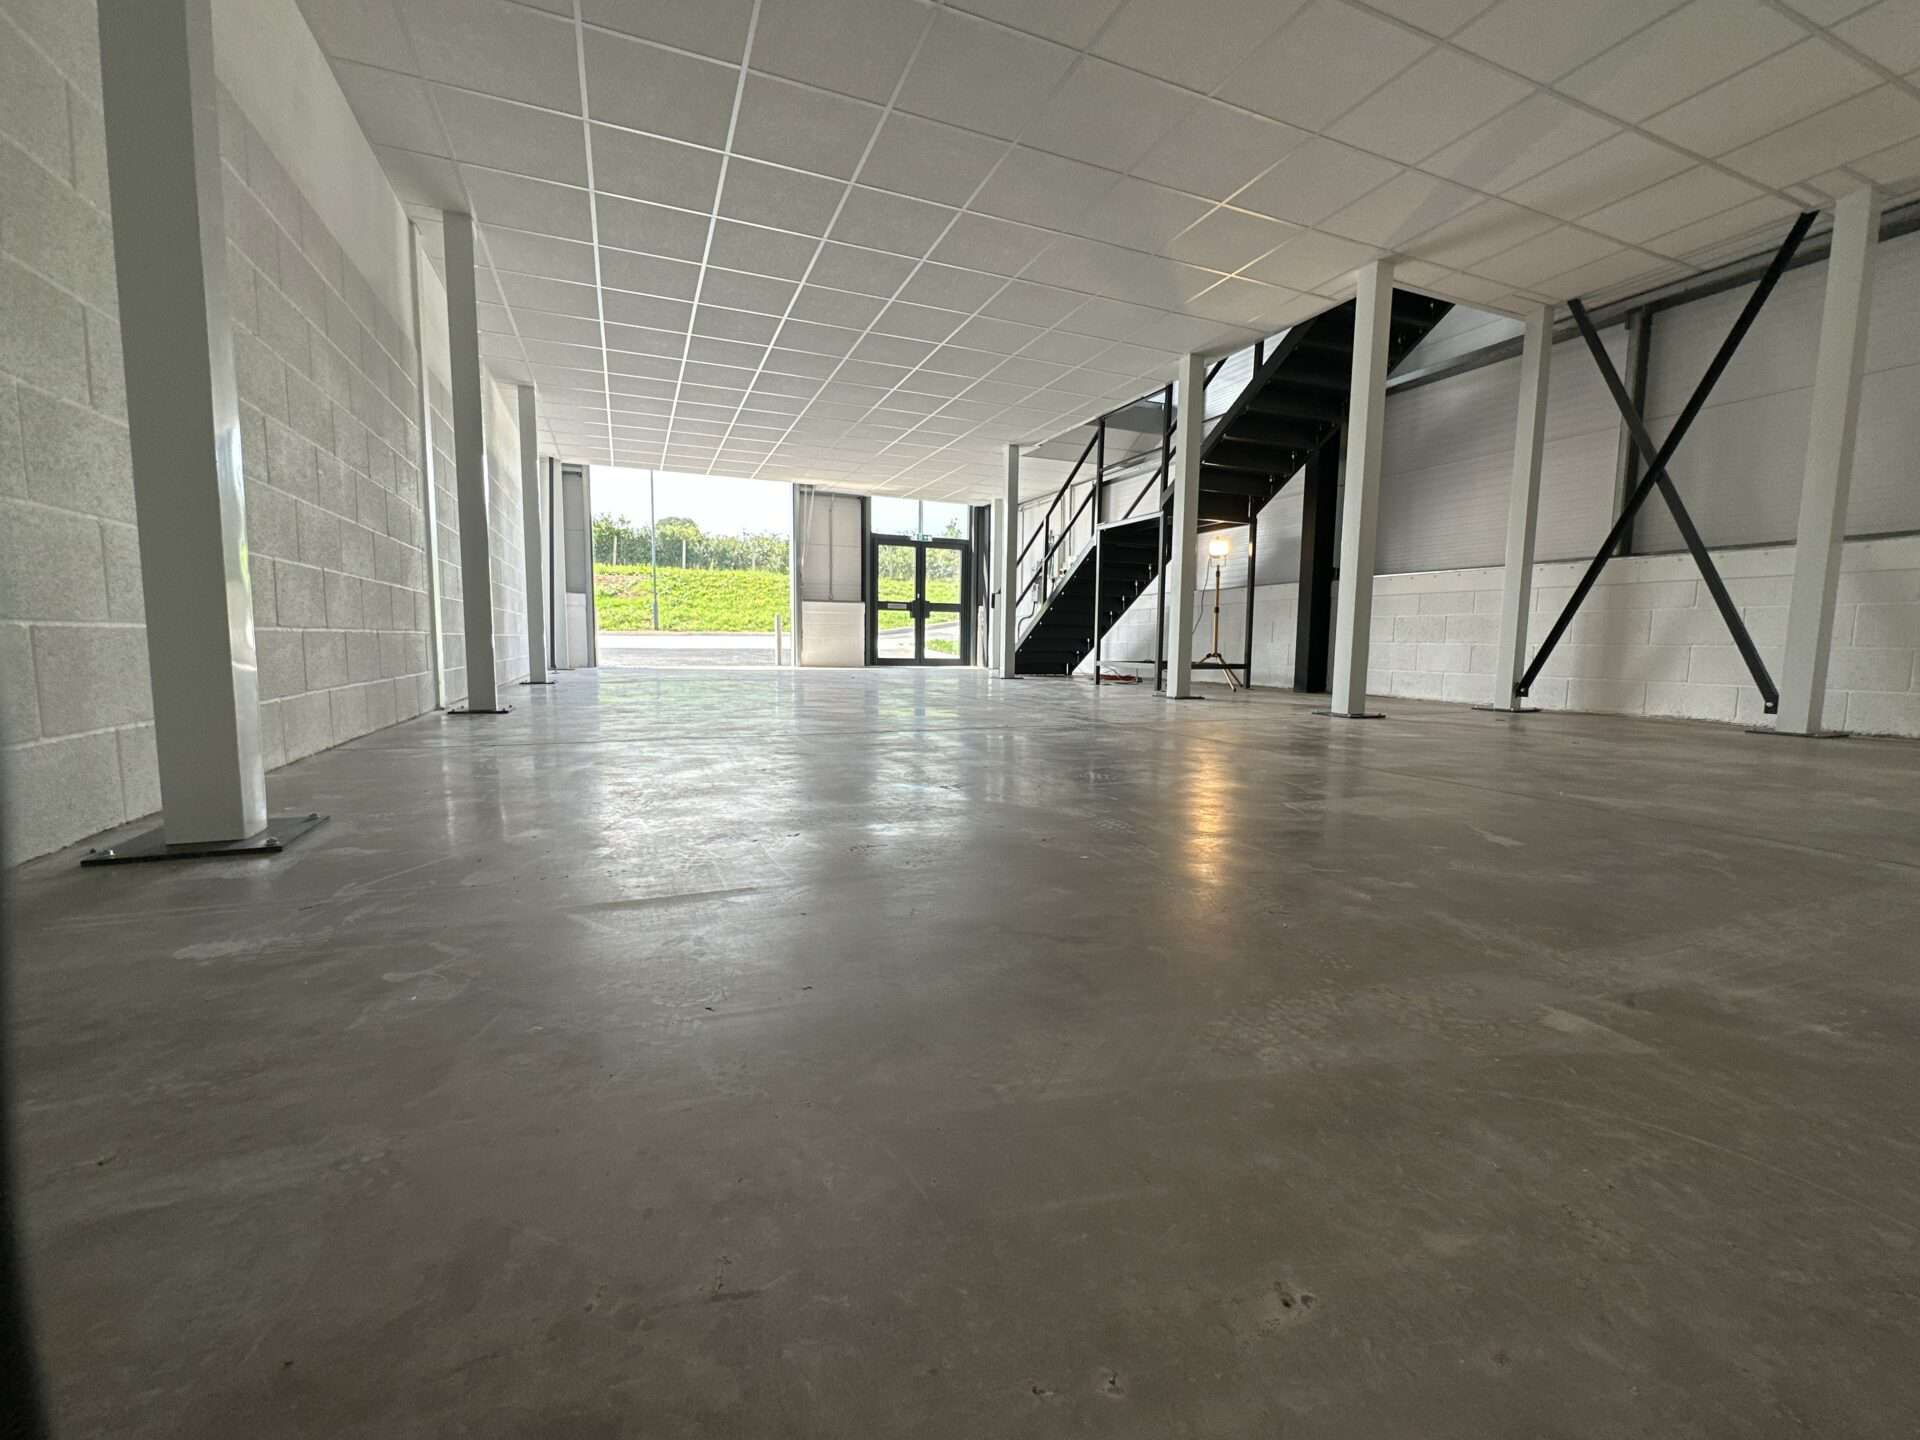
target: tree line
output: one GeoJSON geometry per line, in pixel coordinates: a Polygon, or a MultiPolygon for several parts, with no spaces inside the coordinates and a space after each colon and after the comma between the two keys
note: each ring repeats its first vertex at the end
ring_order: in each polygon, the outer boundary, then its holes
{"type": "MultiPolygon", "coordinates": [[[[790,543],[786,536],[768,533],[743,535],[708,534],[693,520],[682,516],[659,519],[657,563],[663,567],[788,573],[790,543]]],[[[653,558],[654,529],[618,516],[596,518],[593,523],[594,559],[598,565],[647,565],[653,558]]]]}

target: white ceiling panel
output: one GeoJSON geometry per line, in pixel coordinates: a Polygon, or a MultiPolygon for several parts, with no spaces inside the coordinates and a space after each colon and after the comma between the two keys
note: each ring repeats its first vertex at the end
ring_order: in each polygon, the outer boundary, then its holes
{"type": "Polygon", "coordinates": [[[1534,0],[1501,0],[1453,37],[1461,47],[1537,81],[1551,82],[1599,55],[1637,31],[1678,8],[1678,0],[1534,0]]]}
{"type": "Polygon", "coordinates": [[[734,139],[733,153],[843,179],[853,176],[882,112],[878,106],[765,75],[750,72],[746,77],[734,139]]]}
{"type": "Polygon", "coordinates": [[[1457,52],[1440,48],[1427,54],[1328,128],[1328,136],[1357,148],[1408,163],[1419,161],[1533,93],[1528,83],[1457,52]]]}
{"type": "MultiPolygon", "coordinates": [[[[590,25],[607,28],[672,47],[731,62],[740,58],[753,10],[753,0],[657,0],[639,5],[630,0],[582,0],[583,17],[590,25]]],[[[590,48],[599,42],[590,30],[585,39],[590,48]]]]}
{"type": "Polygon", "coordinates": [[[1247,59],[1217,91],[1219,99],[1308,130],[1319,131],[1425,54],[1432,42],[1338,0],[1315,0],[1247,59]]]}
{"type": "Polygon", "coordinates": [[[1920,0],[1051,0],[578,0],[489,0],[299,0],[430,254],[444,264],[440,210],[475,213],[488,362],[497,376],[530,376],[551,408],[542,433],[566,455],[972,495],[997,485],[1002,443],[1041,439],[1163,382],[1177,353],[1243,345],[1351,295],[1357,268],[1391,254],[1402,282],[1470,303],[1513,308],[1576,294],[1613,296],[1776,241],[1794,209],[1872,179],[1896,189],[1920,181],[1920,87],[1901,77],[1920,69],[1920,0]]]}

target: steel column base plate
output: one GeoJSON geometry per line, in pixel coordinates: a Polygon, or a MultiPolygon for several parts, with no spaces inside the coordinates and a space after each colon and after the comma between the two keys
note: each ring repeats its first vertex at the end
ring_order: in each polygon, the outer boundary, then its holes
{"type": "Polygon", "coordinates": [[[1505,706],[1486,704],[1471,706],[1473,710],[1483,712],[1501,714],[1533,714],[1542,713],[1541,707],[1527,706],[1505,706]]]}
{"type": "Polygon", "coordinates": [[[446,710],[445,715],[457,717],[488,715],[502,715],[510,713],[513,707],[509,706],[494,708],[475,708],[463,706],[459,708],[446,710]]]}
{"type": "Polygon", "coordinates": [[[1851,732],[1840,730],[1821,730],[1806,734],[1796,732],[1782,731],[1772,727],[1751,726],[1745,728],[1745,733],[1752,735],[1809,740],[1850,738],[1851,732]]]}
{"type": "Polygon", "coordinates": [[[1340,719],[1363,720],[1375,720],[1385,718],[1385,712],[1367,712],[1352,714],[1342,714],[1333,711],[1329,708],[1314,709],[1311,713],[1317,716],[1340,719]]]}
{"type": "Polygon", "coordinates": [[[167,844],[163,825],[111,847],[89,851],[79,862],[84,867],[195,859],[254,858],[274,855],[329,820],[327,815],[309,813],[304,815],[272,817],[264,830],[251,837],[235,840],[167,844]]]}

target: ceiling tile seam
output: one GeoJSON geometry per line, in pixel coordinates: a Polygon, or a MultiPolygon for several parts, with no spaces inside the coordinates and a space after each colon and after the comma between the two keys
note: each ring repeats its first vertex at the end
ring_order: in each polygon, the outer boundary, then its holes
{"type": "MultiPolygon", "coordinates": [[[[730,110],[725,145],[713,194],[701,259],[684,336],[672,407],[668,418],[666,446],[674,444],[673,430],[679,411],[693,335],[693,325],[703,292],[732,156],[732,151],[761,12],[762,0],[753,0],[730,110]]],[[[590,108],[590,98],[586,94],[583,68],[583,109],[590,108]]],[[[573,0],[577,13],[581,0],[573,0]]]]}
{"type": "MultiPolygon", "coordinates": [[[[467,205],[467,213],[476,223],[476,240],[496,289],[499,290],[499,276],[494,267],[491,252],[483,226],[463,177],[456,176],[467,205]]],[[[395,21],[406,44],[411,61],[417,70],[420,66],[417,46],[401,6],[394,6],[395,21]]],[[[434,121],[451,153],[451,133],[435,98],[430,91],[425,95],[434,121]]],[[[510,309],[506,310],[515,345],[519,349],[521,366],[531,375],[531,360],[510,309]]],[[[481,366],[485,374],[484,359],[481,366]]]]}

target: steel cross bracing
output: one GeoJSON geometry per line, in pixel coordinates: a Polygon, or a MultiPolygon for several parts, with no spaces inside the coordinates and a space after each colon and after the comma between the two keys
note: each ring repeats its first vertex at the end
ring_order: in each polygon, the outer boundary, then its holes
{"type": "Polygon", "coordinates": [[[1537,677],[1624,536],[1630,532],[1635,514],[1657,486],[1759,691],[1767,714],[1777,712],[1779,691],[1666,468],[1817,217],[1816,211],[1800,214],[1662,444],[1656,448],[1640,412],[1615,369],[1582,302],[1569,301],[1570,311],[1611,393],[1636,448],[1647,467],[1561,613],[1514,689],[1515,697],[1527,697],[1537,677]]]}

